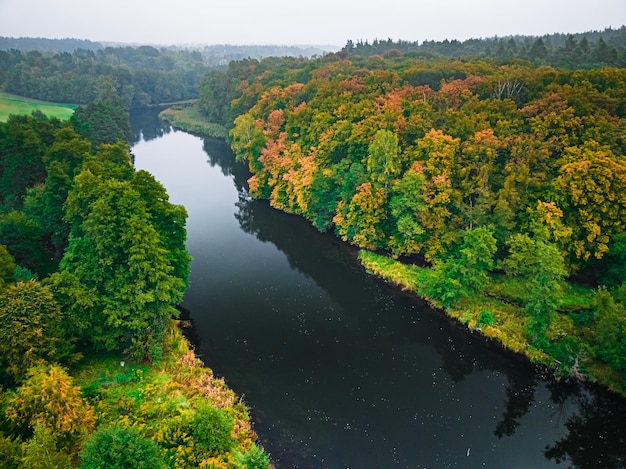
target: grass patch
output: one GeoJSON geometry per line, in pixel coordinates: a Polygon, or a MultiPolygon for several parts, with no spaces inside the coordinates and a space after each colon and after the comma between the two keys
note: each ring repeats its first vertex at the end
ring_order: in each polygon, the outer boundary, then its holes
{"type": "Polygon", "coordinates": [[[175,127],[192,134],[217,138],[225,139],[228,134],[227,130],[224,126],[214,123],[209,122],[200,112],[197,103],[185,103],[177,104],[163,111],[159,115],[160,118],[168,122],[175,127]]]}
{"type": "Polygon", "coordinates": [[[70,118],[77,106],[70,104],[60,104],[41,101],[13,95],[6,93],[0,92],[0,122],[6,122],[10,115],[29,115],[34,111],[40,111],[48,117],[54,117],[65,120],[70,118]]]}

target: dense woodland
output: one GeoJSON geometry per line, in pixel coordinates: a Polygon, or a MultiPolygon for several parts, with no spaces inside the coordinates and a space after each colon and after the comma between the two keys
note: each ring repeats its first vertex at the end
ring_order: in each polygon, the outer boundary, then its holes
{"type": "MultiPolygon", "coordinates": [[[[342,239],[361,248],[432,267],[419,289],[423,294],[450,309],[493,293],[495,277],[515,280],[518,292],[504,299],[524,310],[525,338],[531,349],[549,356],[568,373],[584,376],[585,363],[599,363],[622,388],[626,377],[626,232],[626,69],[618,67],[594,66],[574,70],[552,67],[542,60],[424,58],[392,48],[394,53],[365,57],[346,50],[317,59],[272,59],[231,63],[227,71],[213,71],[204,79],[200,105],[210,119],[235,120],[231,132],[232,148],[240,159],[247,161],[253,176],[249,181],[251,196],[269,200],[273,207],[308,218],[320,231],[332,230],[342,239]],[[584,284],[589,291],[571,304],[568,293],[574,284],[584,284]],[[555,332],[553,324],[563,317],[568,327],[555,332]]],[[[492,311],[484,310],[483,325],[498,322],[492,311]]]]}
{"type": "Polygon", "coordinates": [[[156,468],[189,468],[211,463],[216,467],[267,467],[268,457],[256,446],[244,405],[195,358],[173,323],[188,282],[190,257],[185,247],[186,209],[170,203],[164,187],[147,172],[134,170],[126,140],[130,134],[127,114],[117,105],[99,102],[78,109],[71,121],[52,120],[37,112],[30,116],[11,116],[7,123],[0,123],[0,384],[0,466],[6,468],[135,467],[144,463],[156,468]]]}
{"type": "Polygon", "coordinates": [[[159,50],[150,46],[134,47],[108,47],[98,50],[79,49],[71,53],[43,53],[39,51],[0,50],[0,89],[7,92],[32,98],[63,103],[86,104],[114,94],[118,96],[125,108],[136,107],[191,99],[198,96],[198,83],[208,70],[199,52],[159,50]]]}

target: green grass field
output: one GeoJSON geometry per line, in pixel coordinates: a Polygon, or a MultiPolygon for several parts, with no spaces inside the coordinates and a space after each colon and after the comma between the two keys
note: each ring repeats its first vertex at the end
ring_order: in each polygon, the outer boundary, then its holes
{"type": "Polygon", "coordinates": [[[21,115],[25,114],[30,115],[32,111],[39,110],[49,117],[56,117],[60,119],[67,119],[73,114],[74,110],[77,106],[69,104],[60,104],[41,101],[31,99],[0,92],[0,122],[6,122],[10,114],[21,115]]]}

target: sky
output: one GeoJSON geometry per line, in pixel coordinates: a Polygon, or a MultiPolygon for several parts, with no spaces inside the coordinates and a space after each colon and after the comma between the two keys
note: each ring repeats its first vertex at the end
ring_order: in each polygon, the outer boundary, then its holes
{"type": "Polygon", "coordinates": [[[427,2],[416,0],[254,0],[225,0],[221,2],[209,0],[0,0],[0,36],[18,37],[74,38],[98,41],[149,44],[224,44],[333,45],[341,47],[349,40],[399,39],[410,41],[481,38],[514,35],[540,35],[554,33],[572,33],[617,28],[626,23],[626,0],[431,0],[427,2]]]}

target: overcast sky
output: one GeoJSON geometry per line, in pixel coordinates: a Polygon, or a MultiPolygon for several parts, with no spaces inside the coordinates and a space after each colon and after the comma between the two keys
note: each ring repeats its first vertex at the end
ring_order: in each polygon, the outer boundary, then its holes
{"type": "Polygon", "coordinates": [[[313,0],[309,1],[287,0],[157,0],[0,0],[0,36],[19,37],[77,38],[99,41],[164,44],[204,43],[209,44],[252,44],[345,45],[347,40],[400,39],[411,41],[480,38],[515,34],[534,35],[602,30],[607,27],[617,28],[626,23],[626,0],[431,0],[427,2],[418,0],[313,0]]]}

